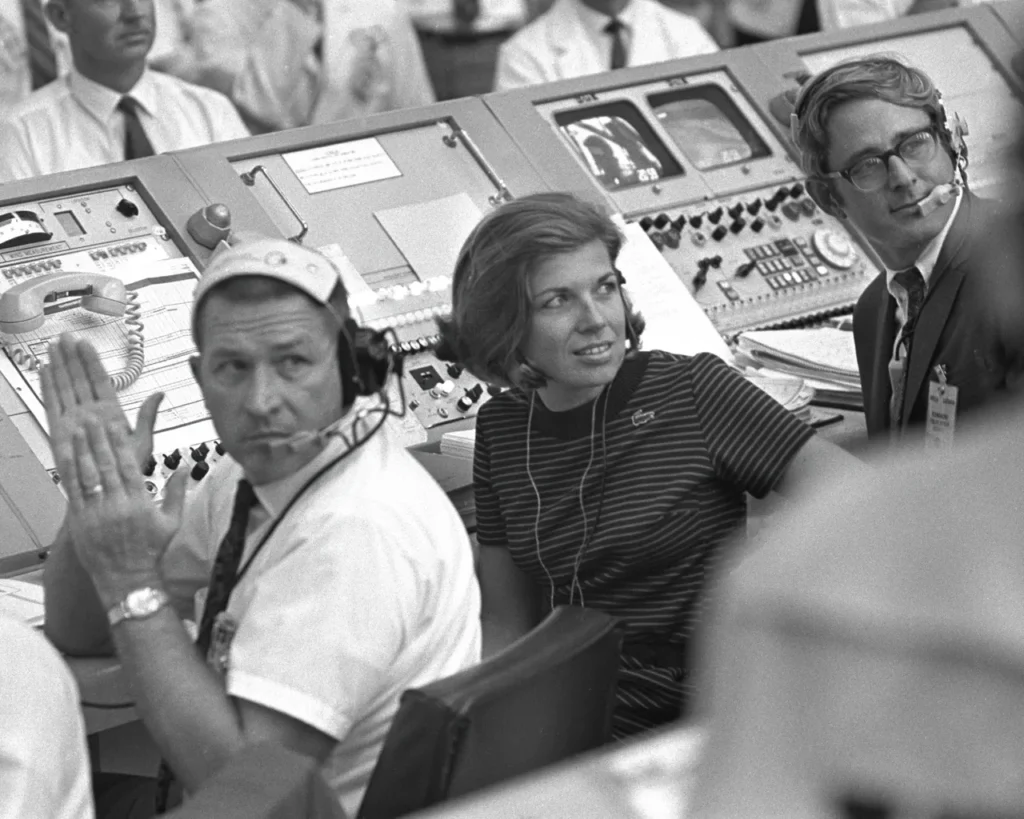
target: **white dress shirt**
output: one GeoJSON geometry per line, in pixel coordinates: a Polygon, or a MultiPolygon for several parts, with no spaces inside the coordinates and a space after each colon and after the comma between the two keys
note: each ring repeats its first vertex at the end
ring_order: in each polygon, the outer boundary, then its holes
{"type": "MultiPolygon", "coordinates": [[[[4,111],[29,95],[32,90],[24,22],[21,0],[0,0],[0,111],[4,111]]],[[[70,67],[72,61],[66,37],[48,25],[56,59],[58,75],[63,75],[70,67]]]]}
{"type": "MultiPolygon", "coordinates": [[[[612,36],[603,30],[612,18],[589,9],[579,0],[557,0],[550,9],[515,34],[500,47],[495,74],[495,90],[504,90],[609,71],[611,64],[612,36]]],[[[632,0],[617,18],[626,26],[627,66],[643,65],[717,51],[719,46],[697,19],[652,0],[632,0]]]]}
{"type": "MultiPolygon", "coordinates": [[[[365,440],[377,416],[360,421],[359,409],[375,405],[375,399],[361,399],[342,426],[347,439],[366,441],[356,449],[337,437],[309,463],[286,478],[254,488],[259,503],[250,514],[242,565],[252,562],[232,592],[224,615],[218,660],[223,660],[227,694],[292,717],[337,740],[321,771],[349,817],[355,815],[403,692],[475,665],[481,658],[480,596],[469,538],[458,514],[437,483],[395,439],[386,426],[365,440]],[[349,454],[313,484],[287,509],[308,481],[348,449],[349,454]]],[[[179,612],[192,612],[196,593],[207,584],[218,546],[229,526],[241,465],[227,457],[218,462],[190,497],[183,523],[162,559],[162,576],[179,612]]]]}
{"type": "MultiPolygon", "coordinates": [[[[610,71],[612,55],[613,36],[605,30],[613,18],[580,3],[578,7],[581,29],[606,67],[610,71]]],[[[631,3],[615,18],[623,25],[621,36],[626,46],[627,65],[631,63],[635,28],[637,24],[637,13],[638,5],[631,3]]]]}
{"type": "Polygon", "coordinates": [[[257,130],[276,130],[335,121],[432,103],[435,99],[416,32],[406,10],[394,0],[328,0],[311,4],[320,20],[310,13],[310,5],[280,0],[206,0],[196,5],[191,25],[198,74],[204,83],[224,89],[257,130]]]}
{"type": "MultiPolygon", "coordinates": [[[[38,90],[8,111],[0,123],[0,183],[124,160],[125,134],[124,116],[116,109],[122,94],[86,78],[73,69],[64,77],[38,90]]],[[[248,132],[230,101],[221,94],[148,69],[129,93],[140,103],[139,118],[156,153],[189,148],[220,141],[248,136],[248,132]]]]}
{"type": "MultiPolygon", "coordinates": [[[[900,271],[886,269],[886,282],[888,291],[896,303],[896,333],[889,365],[890,383],[895,394],[897,381],[902,378],[903,368],[907,362],[902,350],[897,356],[900,345],[901,331],[906,323],[909,297],[905,288],[894,278],[900,271]]],[[[939,255],[963,200],[963,195],[960,191],[955,199],[954,206],[942,230],[925,247],[915,264],[922,276],[925,286],[925,298],[928,292],[930,280],[938,260],[939,255]]]]}

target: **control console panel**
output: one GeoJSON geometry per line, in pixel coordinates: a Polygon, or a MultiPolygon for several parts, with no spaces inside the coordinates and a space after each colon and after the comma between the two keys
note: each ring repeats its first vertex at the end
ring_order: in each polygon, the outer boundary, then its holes
{"type": "Polygon", "coordinates": [[[394,334],[393,353],[401,356],[403,361],[402,392],[406,408],[424,429],[430,430],[474,415],[479,406],[490,394],[487,387],[458,365],[438,359],[433,350],[438,341],[436,318],[450,314],[450,277],[438,276],[424,281],[418,280],[403,284],[393,285],[371,293],[369,297],[351,299],[362,324],[376,330],[392,330],[394,334]]]}
{"type": "Polygon", "coordinates": [[[157,451],[194,447],[215,436],[187,361],[195,352],[190,329],[191,300],[199,271],[182,252],[137,183],[98,185],[91,190],[68,194],[61,193],[0,205],[0,346],[0,372],[21,402],[20,412],[7,412],[46,468],[54,468],[44,432],[46,423],[38,371],[46,361],[50,343],[65,332],[88,339],[96,348],[111,377],[127,416],[133,420],[145,397],[158,390],[165,394],[156,432],[157,451]]]}
{"type": "MultiPolygon", "coordinates": [[[[338,123],[316,130],[299,129],[252,139],[241,148],[239,143],[216,144],[177,155],[176,159],[213,202],[222,202],[233,211],[242,198],[257,203],[284,235],[330,257],[341,269],[355,319],[375,330],[393,330],[395,349],[404,356],[402,384],[407,417],[388,421],[408,446],[438,440],[445,430],[470,426],[478,407],[490,397],[486,386],[460,368],[439,360],[432,352],[437,332],[436,318],[450,312],[450,284],[460,246],[486,212],[516,195],[546,188],[533,168],[481,101],[463,98],[423,109],[390,113],[367,123],[338,123]]],[[[223,231],[224,219],[210,216],[189,224],[198,229],[197,241],[215,240],[223,231]]],[[[235,230],[246,227],[235,219],[235,230]]]]}
{"type": "Polygon", "coordinates": [[[723,336],[745,330],[796,325],[849,310],[878,269],[850,239],[845,229],[833,218],[822,212],[807,194],[801,182],[749,191],[740,196],[661,211],[639,218],[639,224],[664,255],[723,336]]]}
{"type": "Polygon", "coordinates": [[[800,325],[830,314],[849,311],[879,269],[843,223],[821,211],[805,192],[805,176],[767,120],[739,85],[729,67],[705,70],[687,69],[696,60],[632,69],[627,74],[597,75],[552,86],[491,96],[487,102],[525,150],[548,171],[550,184],[577,191],[575,167],[610,206],[630,222],[639,224],[723,335],[735,335],[745,330],[800,325]]]}

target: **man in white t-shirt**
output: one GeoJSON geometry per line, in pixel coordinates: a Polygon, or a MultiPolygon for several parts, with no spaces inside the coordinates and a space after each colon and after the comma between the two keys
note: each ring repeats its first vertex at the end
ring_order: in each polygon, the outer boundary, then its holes
{"type": "Polygon", "coordinates": [[[0,702],[0,819],[92,819],[94,814],[84,727],[75,680],[57,652],[36,630],[0,612],[0,702]]]}
{"type": "Polygon", "coordinates": [[[148,730],[185,790],[194,791],[245,744],[269,740],[318,759],[346,812],[355,814],[402,691],[460,671],[480,660],[479,595],[470,545],[459,516],[437,484],[387,433],[383,389],[388,361],[377,340],[350,320],[339,272],[326,257],[283,240],[261,239],[242,243],[214,258],[197,287],[192,327],[199,353],[192,367],[228,457],[217,463],[184,506],[184,476],[172,477],[162,509],[149,500],[138,464],[148,452],[157,398],[146,403],[133,437],[91,345],[65,338],[53,348],[43,380],[56,463],[69,496],[69,513],[46,568],[48,633],[61,649],[74,653],[99,652],[112,639],[148,730]],[[198,652],[185,631],[180,614],[198,611],[198,652]],[[196,593],[209,582],[204,604],[194,605],[196,593]]]}

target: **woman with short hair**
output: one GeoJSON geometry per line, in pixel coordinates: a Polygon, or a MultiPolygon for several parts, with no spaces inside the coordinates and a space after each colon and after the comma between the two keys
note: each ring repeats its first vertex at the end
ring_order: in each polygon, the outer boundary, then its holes
{"type": "Polygon", "coordinates": [[[703,605],[708,576],[729,537],[745,525],[747,492],[761,498],[783,481],[797,483],[807,475],[853,461],[714,355],[683,356],[639,349],[644,322],[632,307],[615,264],[623,239],[614,223],[596,207],[568,194],[548,193],[524,197],[495,209],[478,224],[460,251],[453,280],[453,313],[441,323],[441,355],[458,361],[481,380],[511,388],[482,406],[477,418],[474,474],[485,655],[497,651],[529,630],[555,605],[589,606],[624,620],[626,632],[613,732],[621,737],[674,720],[687,711],[691,686],[687,651],[703,605]]]}

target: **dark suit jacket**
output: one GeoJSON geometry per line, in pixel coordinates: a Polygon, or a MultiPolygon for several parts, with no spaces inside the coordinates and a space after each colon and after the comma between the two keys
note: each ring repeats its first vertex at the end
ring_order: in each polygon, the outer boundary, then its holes
{"type": "MultiPolygon", "coordinates": [[[[1024,372],[1024,258],[1017,251],[1022,243],[1016,237],[1024,226],[1010,220],[998,203],[976,197],[968,191],[946,238],[928,284],[928,289],[912,342],[905,405],[900,425],[924,429],[930,381],[938,380],[933,367],[944,364],[949,383],[959,388],[957,420],[992,400],[1001,391],[1017,384],[1024,372]]],[[[896,335],[895,301],[887,290],[884,270],[861,294],[854,312],[854,336],[863,392],[868,433],[872,438],[889,433],[891,389],[888,367],[896,335]]]]}

